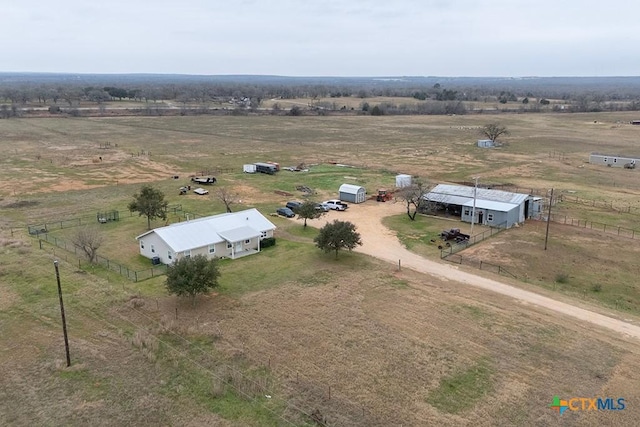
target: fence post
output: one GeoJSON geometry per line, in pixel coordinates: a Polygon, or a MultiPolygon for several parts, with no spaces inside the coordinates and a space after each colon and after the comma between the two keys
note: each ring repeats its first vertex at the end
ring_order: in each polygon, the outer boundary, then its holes
{"type": "Polygon", "coordinates": [[[138,280],[137,275],[137,271],[133,272],[135,273],[135,282],[139,281],[138,280]]]}
{"type": "Polygon", "coordinates": [[[480,270],[482,270],[482,265],[483,261],[481,259],[480,261],[480,270]]]}

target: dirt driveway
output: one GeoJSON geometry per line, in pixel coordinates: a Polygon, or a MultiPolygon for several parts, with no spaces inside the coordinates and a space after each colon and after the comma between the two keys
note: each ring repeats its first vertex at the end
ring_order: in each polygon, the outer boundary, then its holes
{"type": "Polygon", "coordinates": [[[458,282],[495,292],[512,297],[525,304],[531,304],[612,330],[627,336],[640,339],[640,327],[624,321],[613,318],[546,297],[542,295],[460,270],[454,266],[424,258],[407,250],[398,240],[395,233],[385,227],[380,220],[385,217],[405,212],[405,206],[401,203],[377,203],[372,200],[359,205],[351,204],[347,211],[341,212],[331,211],[319,220],[308,222],[312,226],[320,227],[336,218],[351,221],[357,226],[357,230],[361,235],[363,244],[357,251],[397,265],[400,259],[402,268],[409,268],[422,273],[429,274],[453,283],[458,282]]]}

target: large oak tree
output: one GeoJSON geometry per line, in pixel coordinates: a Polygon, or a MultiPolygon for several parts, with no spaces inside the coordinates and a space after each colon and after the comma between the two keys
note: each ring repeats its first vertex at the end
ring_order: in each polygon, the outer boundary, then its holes
{"type": "Polygon", "coordinates": [[[337,258],[339,250],[344,249],[352,250],[357,246],[362,244],[360,234],[356,232],[356,228],[354,224],[348,221],[335,220],[332,222],[327,224],[319,230],[319,234],[313,239],[317,247],[327,253],[335,250],[335,257],[337,258]]]}
{"type": "Polygon", "coordinates": [[[178,296],[190,296],[192,299],[192,305],[195,305],[195,299],[198,294],[206,294],[219,285],[218,281],[220,274],[216,259],[210,259],[203,255],[197,255],[193,257],[183,257],[167,267],[166,286],[170,294],[174,294],[178,296]]]}

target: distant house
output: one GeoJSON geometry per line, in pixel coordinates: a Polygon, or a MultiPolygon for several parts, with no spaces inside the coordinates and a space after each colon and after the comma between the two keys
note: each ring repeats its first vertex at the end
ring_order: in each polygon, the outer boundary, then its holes
{"type": "Polygon", "coordinates": [[[227,213],[196,219],[174,224],[149,231],[136,237],[139,244],[140,254],[150,259],[158,258],[161,263],[170,264],[184,257],[199,255],[204,255],[210,258],[229,258],[233,259],[260,252],[260,241],[267,237],[272,237],[276,226],[254,208],[239,212],[227,213]]]}
{"type": "Polygon", "coordinates": [[[365,202],[366,198],[366,192],[365,188],[360,186],[348,184],[342,184],[339,189],[339,200],[354,203],[360,203],[365,202]]]}
{"type": "Polygon", "coordinates": [[[604,165],[612,167],[624,167],[625,164],[632,163],[640,163],[640,157],[617,155],[612,155],[597,153],[591,153],[589,159],[589,163],[594,164],[604,165]]]}
{"type": "Polygon", "coordinates": [[[630,123],[630,124],[635,125],[640,125],[640,120],[632,120],[630,123]]]}
{"type": "MultiPolygon", "coordinates": [[[[541,198],[522,193],[515,193],[483,188],[477,188],[475,196],[475,218],[474,223],[491,226],[508,228],[529,218],[537,217],[541,212],[541,198]]],[[[470,223],[473,214],[474,198],[474,187],[444,184],[440,184],[424,196],[425,200],[439,205],[451,213],[459,213],[462,221],[470,223]]]]}
{"type": "Polygon", "coordinates": [[[489,139],[483,139],[481,140],[477,140],[477,146],[481,148],[490,148],[495,147],[495,143],[493,140],[489,139]]]}

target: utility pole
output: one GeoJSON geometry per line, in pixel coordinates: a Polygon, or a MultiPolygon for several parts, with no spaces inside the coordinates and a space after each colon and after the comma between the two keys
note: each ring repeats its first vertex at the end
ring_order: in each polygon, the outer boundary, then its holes
{"type": "Polygon", "coordinates": [[[472,239],[473,237],[473,231],[475,219],[476,211],[476,201],[477,193],[478,177],[474,177],[475,183],[474,188],[473,205],[472,212],[471,225],[471,229],[470,233],[472,239]]]}
{"type": "Polygon", "coordinates": [[[59,272],[58,261],[54,260],[55,271],[56,275],[59,299],[61,314],[63,330],[64,340],[65,346],[67,367],[71,366],[68,338],[66,325],[66,321],[64,309],[62,293],[59,272]]]}
{"type": "Polygon", "coordinates": [[[553,189],[552,187],[549,202],[548,216],[547,219],[546,230],[545,241],[544,250],[547,250],[548,237],[549,233],[549,229],[551,213],[551,210],[553,198],[553,189]]]}

